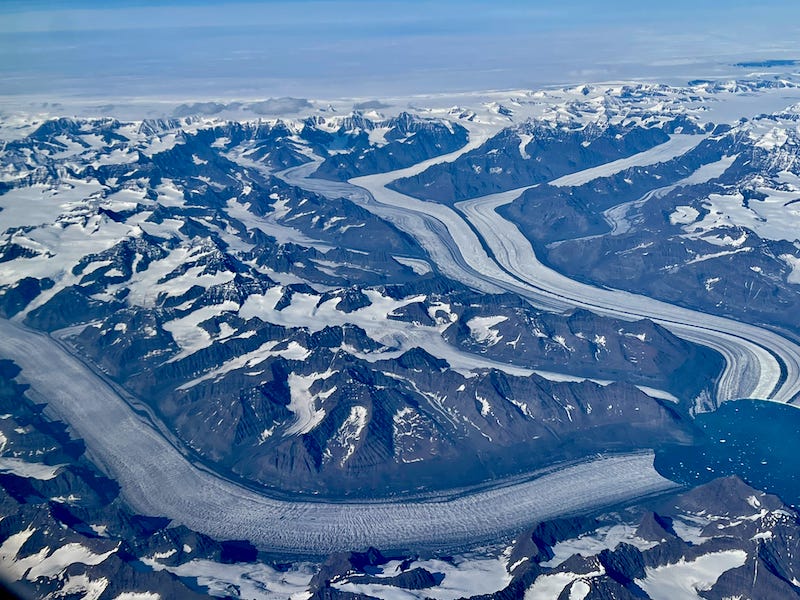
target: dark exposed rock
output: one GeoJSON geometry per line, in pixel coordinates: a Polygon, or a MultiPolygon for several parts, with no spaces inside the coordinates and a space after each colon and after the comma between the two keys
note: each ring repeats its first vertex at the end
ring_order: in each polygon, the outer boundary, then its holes
{"type": "Polygon", "coordinates": [[[78,323],[84,323],[110,316],[123,305],[113,302],[104,302],[90,298],[78,286],[70,286],[58,292],[45,304],[29,312],[25,319],[25,323],[29,326],[49,332],[78,323]]]}
{"type": "Polygon", "coordinates": [[[222,541],[220,560],[223,563],[249,563],[254,562],[257,558],[258,553],[256,548],[247,540],[222,541]]]}
{"type": "Polygon", "coordinates": [[[712,482],[699,486],[680,497],[675,507],[679,510],[698,513],[704,511],[709,511],[716,515],[746,515],[757,514],[761,509],[776,510],[783,508],[784,504],[778,497],[754,490],[737,476],[731,476],[713,480],[712,482]],[[759,503],[755,506],[751,498],[756,499],[759,503]]]}
{"type": "Polygon", "coordinates": [[[355,311],[370,305],[371,303],[368,297],[362,291],[354,287],[345,289],[342,293],[330,293],[324,294],[320,297],[319,304],[323,303],[330,299],[338,297],[341,298],[335,306],[337,310],[347,313],[355,311]]]}
{"type": "Polygon", "coordinates": [[[411,590],[418,590],[427,589],[438,585],[443,581],[444,577],[442,573],[433,573],[421,567],[417,567],[393,576],[376,577],[367,575],[365,576],[348,577],[349,582],[358,584],[369,583],[384,585],[411,590]]]}
{"type": "Polygon", "coordinates": [[[598,557],[600,562],[608,576],[624,586],[630,585],[634,579],[641,579],[645,577],[645,563],[641,552],[635,547],[629,544],[621,543],[613,550],[603,550],[598,557]]]}
{"type": "Polygon", "coordinates": [[[312,176],[327,179],[347,180],[354,177],[393,170],[412,165],[427,159],[457,150],[467,142],[468,132],[461,125],[419,118],[405,112],[384,122],[375,123],[357,115],[354,123],[344,123],[338,135],[347,135],[346,125],[359,126],[361,130],[382,127],[388,128],[384,136],[386,144],[381,146],[369,146],[369,140],[363,133],[355,138],[355,145],[350,152],[336,154],[326,159],[312,176]]]}
{"type": "Polygon", "coordinates": [[[365,568],[377,566],[387,563],[387,559],[376,548],[370,548],[364,552],[337,553],[329,556],[318,572],[311,581],[310,588],[315,591],[327,588],[332,581],[346,576],[353,573],[363,573],[365,568]]]}
{"type": "Polygon", "coordinates": [[[667,140],[667,133],[660,128],[622,127],[610,126],[601,132],[595,128],[577,129],[557,128],[530,122],[514,128],[504,129],[481,146],[461,156],[453,162],[434,165],[418,175],[398,180],[389,185],[394,189],[419,198],[449,204],[461,200],[539,183],[646,150],[667,140]],[[521,151],[522,136],[532,136],[521,151]]]}
{"type": "Polygon", "coordinates": [[[596,528],[597,523],[594,519],[582,517],[575,517],[548,521],[537,524],[534,528],[517,539],[508,562],[512,565],[526,557],[535,562],[545,562],[553,557],[552,548],[557,542],[575,537],[580,534],[596,528]]]}
{"type": "Polygon", "coordinates": [[[389,314],[386,318],[400,320],[426,326],[433,326],[436,324],[429,315],[425,305],[421,302],[415,302],[406,305],[389,314]]]}
{"type": "Polygon", "coordinates": [[[4,318],[11,318],[17,314],[22,310],[44,290],[50,289],[55,283],[49,278],[39,279],[31,277],[24,277],[14,285],[0,291],[0,315],[4,318]]]}
{"type": "Polygon", "coordinates": [[[665,517],[649,510],[642,518],[640,523],[636,531],[636,536],[642,539],[650,541],[659,542],[665,541],[671,537],[677,536],[672,528],[671,518],[665,517]]]}
{"type": "Polygon", "coordinates": [[[702,597],[711,600],[721,600],[734,597],[743,597],[761,600],[787,600],[800,597],[800,589],[795,585],[776,575],[769,565],[758,557],[748,557],[747,561],[743,566],[729,570],[722,574],[710,590],[702,592],[702,597]]]}

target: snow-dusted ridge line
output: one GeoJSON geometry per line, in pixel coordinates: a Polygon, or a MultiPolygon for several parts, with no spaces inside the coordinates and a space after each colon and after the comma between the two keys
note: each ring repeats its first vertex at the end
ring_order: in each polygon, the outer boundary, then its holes
{"type": "MultiPolygon", "coordinates": [[[[602,314],[630,319],[649,318],[688,340],[709,346],[722,354],[726,362],[726,368],[718,385],[718,401],[747,397],[765,398],[783,402],[792,402],[800,392],[800,346],[766,329],[695,311],[627,292],[597,288],[574,281],[539,263],[529,242],[516,227],[497,214],[496,208],[512,201],[528,187],[459,202],[456,211],[443,205],[422,201],[386,187],[393,180],[421,173],[432,161],[427,161],[405,169],[351,179],[350,183],[363,189],[371,200],[363,204],[372,211],[376,204],[418,215],[421,219],[440,224],[446,235],[438,243],[447,247],[448,253],[438,252],[434,258],[442,271],[469,284],[476,277],[484,281],[480,288],[497,287],[522,295],[541,307],[558,310],[580,307],[602,314]],[[493,258],[488,255],[481,241],[492,250],[493,258]]],[[[623,168],[666,160],[670,155],[669,149],[658,152],[650,150],[625,159],[623,168]]],[[[700,140],[672,143],[673,156],[681,155],[700,140]]],[[[405,229],[427,248],[429,235],[413,229],[405,229]]],[[[586,179],[579,172],[568,177],[577,182],[586,179]]],[[[593,178],[604,170],[595,168],[586,177],[593,178]]],[[[304,185],[302,181],[293,178],[293,184],[304,185]]],[[[404,221],[397,220],[396,225],[403,227],[404,221]]]]}
{"type": "Polygon", "coordinates": [[[652,453],[635,453],[597,458],[548,472],[539,477],[430,500],[403,501],[319,502],[278,500],[238,485],[193,464],[147,422],[137,416],[126,402],[91,370],[47,336],[0,319],[0,333],[4,341],[4,356],[15,361],[22,369],[22,378],[31,385],[37,396],[48,401],[48,412],[69,423],[76,435],[85,440],[90,456],[120,484],[124,497],[138,512],[165,516],[198,531],[222,539],[248,539],[260,548],[291,554],[321,554],[369,547],[453,550],[511,535],[538,520],[593,510],[665,491],[678,487],[655,472],[652,453]]]}

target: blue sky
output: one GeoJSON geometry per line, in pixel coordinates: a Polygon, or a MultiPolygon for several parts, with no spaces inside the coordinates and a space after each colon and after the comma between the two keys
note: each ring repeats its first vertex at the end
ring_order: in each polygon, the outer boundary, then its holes
{"type": "Polygon", "coordinates": [[[667,2],[565,0],[557,2],[398,1],[320,0],[241,2],[123,0],[112,4],[92,1],[6,0],[0,3],[0,74],[6,94],[152,96],[213,98],[279,96],[369,96],[461,90],[511,88],[625,78],[680,79],[723,74],[732,61],[754,58],[800,58],[800,2],[782,0],[709,2],[678,0],[667,2]]]}

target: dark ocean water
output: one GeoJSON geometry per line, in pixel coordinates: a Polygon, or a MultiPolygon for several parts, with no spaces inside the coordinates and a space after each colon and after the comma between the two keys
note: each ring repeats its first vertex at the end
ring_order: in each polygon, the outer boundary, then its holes
{"type": "Polygon", "coordinates": [[[694,446],[669,446],[656,450],[655,467],[663,476],[680,483],[693,486],[704,483],[721,476],[737,475],[753,487],[777,495],[788,504],[800,507],[800,409],[791,406],[760,400],[737,400],[724,403],[717,411],[698,415],[695,422],[704,437],[694,446]]]}

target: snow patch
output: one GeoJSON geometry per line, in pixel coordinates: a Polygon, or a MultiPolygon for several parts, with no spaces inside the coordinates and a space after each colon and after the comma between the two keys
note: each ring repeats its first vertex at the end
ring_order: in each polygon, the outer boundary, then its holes
{"type": "Polygon", "coordinates": [[[278,571],[263,563],[247,564],[241,563],[225,564],[203,559],[196,559],[177,566],[168,566],[146,558],[143,562],[155,570],[165,570],[179,577],[188,578],[196,578],[199,585],[208,588],[211,596],[228,597],[233,589],[238,589],[238,597],[250,600],[300,600],[308,597],[308,587],[314,572],[314,566],[304,563],[294,564],[288,571],[278,571]]]}
{"type": "Polygon", "coordinates": [[[670,214],[669,220],[671,225],[680,225],[678,224],[687,225],[693,223],[697,220],[700,214],[698,210],[690,206],[677,206],[674,212],[670,214]]]}
{"type": "Polygon", "coordinates": [[[81,595],[83,600],[98,600],[109,584],[109,580],[105,578],[100,578],[92,581],[86,574],[68,576],[61,589],[59,594],[68,597],[71,595],[81,595]]]}
{"type": "Polygon", "coordinates": [[[795,284],[800,284],[800,258],[794,256],[789,254],[785,254],[778,256],[791,270],[787,277],[787,282],[795,284]]]}
{"type": "Polygon", "coordinates": [[[625,524],[620,524],[600,528],[594,531],[569,540],[560,541],[552,548],[553,556],[549,561],[540,563],[546,567],[557,567],[572,556],[576,554],[586,557],[591,557],[606,549],[614,549],[619,543],[623,542],[633,545],[642,551],[653,547],[658,544],[635,537],[636,527],[625,524]]]}
{"type": "Polygon", "coordinates": [[[25,577],[29,580],[34,581],[39,577],[51,578],[57,575],[73,564],[97,565],[104,561],[116,551],[116,548],[102,554],[97,554],[78,543],[69,543],[54,550],[50,555],[43,559],[36,565],[32,567],[25,577]]]}
{"type": "Polygon", "coordinates": [[[335,443],[346,451],[338,463],[343,466],[353,454],[366,426],[368,411],[364,406],[357,405],[352,407],[349,415],[341,425],[334,439],[335,443]]]}
{"type": "Polygon", "coordinates": [[[493,346],[499,342],[504,338],[497,332],[491,328],[507,320],[506,316],[489,316],[487,317],[474,317],[465,324],[469,328],[472,339],[479,343],[485,344],[488,346],[493,346]]]}
{"type": "Polygon", "coordinates": [[[288,377],[288,382],[290,389],[290,402],[287,409],[295,415],[295,421],[286,431],[284,435],[288,436],[308,433],[318,426],[324,418],[326,413],[324,408],[317,406],[317,402],[326,399],[336,390],[335,386],[324,392],[312,394],[310,390],[317,381],[327,379],[337,372],[329,370],[322,373],[313,373],[309,375],[298,375],[292,372],[288,377]]]}
{"type": "Polygon", "coordinates": [[[738,156],[738,155],[727,156],[723,157],[718,161],[704,165],[699,168],[687,177],[677,182],[675,186],[692,185],[698,185],[722,176],[734,162],[738,156]]]}
{"type": "MultiPolygon", "coordinates": [[[[196,378],[181,385],[176,389],[183,391],[191,388],[204,381],[211,379],[218,379],[232,371],[243,368],[250,368],[263,362],[269,358],[279,356],[289,360],[295,360],[300,361],[305,360],[311,352],[296,341],[289,342],[284,350],[272,350],[280,342],[268,341],[257,349],[231,359],[220,366],[196,378]]],[[[259,371],[255,374],[259,374],[264,371],[259,371]]]]}
{"type": "Polygon", "coordinates": [[[153,592],[123,592],[115,597],[114,600],[160,600],[161,596],[157,593],[153,592]]]}
{"type": "MultiPolygon", "coordinates": [[[[568,572],[548,574],[539,576],[525,593],[524,600],[557,600],[566,587],[577,580],[582,579],[586,579],[603,575],[605,570],[601,570],[584,574],[577,574],[568,572]]],[[[571,589],[570,600],[572,600],[572,590],[571,589]]]]}
{"type": "Polygon", "coordinates": [[[679,135],[672,135],[669,140],[648,150],[617,160],[561,177],[551,181],[550,185],[559,187],[583,185],[595,179],[603,177],[609,177],[632,167],[649,165],[667,161],[684,154],[699,144],[707,136],[703,135],[679,135]]]}
{"type": "MultiPolygon", "coordinates": [[[[453,563],[434,559],[414,562],[412,566],[423,568],[433,573],[442,573],[445,579],[437,586],[421,590],[407,590],[377,583],[365,584],[358,584],[346,582],[338,584],[334,583],[334,587],[342,591],[365,594],[384,600],[423,600],[429,598],[433,600],[452,600],[476,595],[491,594],[505,588],[512,580],[505,567],[505,558],[459,557],[453,563]]],[[[395,575],[399,565],[399,561],[393,561],[383,566],[384,576],[395,575]]]]}
{"type": "Polygon", "coordinates": [[[531,159],[530,155],[526,151],[526,146],[530,143],[533,138],[533,136],[529,134],[522,133],[518,133],[518,135],[520,142],[518,147],[521,157],[526,160],[531,159]]]}
{"type": "Polygon", "coordinates": [[[424,260],[405,257],[393,256],[392,258],[397,262],[412,269],[417,275],[424,275],[432,271],[430,264],[424,260]]]}
{"type": "Polygon", "coordinates": [[[707,554],[689,562],[681,559],[677,563],[653,568],[647,566],[645,570],[646,578],[634,580],[653,600],[702,600],[698,592],[710,589],[721,575],[727,571],[744,565],[747,558],[747,553],[739,549],[707,554]]]}
{"type": "Polygon", "coordinates": [[[702,206],[709,211],[700,221],[685,226],[684,230],[689,237],[704,239],[709,242],[721,245],[741,245],[746,238],[731,239],[727,236],[721,237],[717,231],[721,228],[745,228],[755,233],[762,239],[796,241],[800,236],[800,204],[792,202],[799,196],[797,190],[784,191],[760,186],[757,191],[766,195],[763,200],[757,199],[746,201],[742,193],[724,194],[710,194],[702,206]]]}
{"type": "Polygon", "coordinates": [[[239,310],[239,305],[235,302],[229,300],[222,303],[203,307],[181,318],[170,321],[163,324],[163,329],[171,334],[175,342],[182,350],[166,362],[170,363],[180,360],[212,344],[212,339],[208,332],[200,326],[200,323],[221,315],[225,312],[239,310]]]}
{"type": "Polygon", "coordinates": [[[481,416],[485,417],[491,413],[491,405],[488,400],[483,397],[476,391],[474,396],[481,406],[480,412],[481,416]]]}
{"type": "Polygon", "coordinates": [[[19,458],[5,457],[0,457],[0,473],[10,473],[25,478],[30,478],[40,480],[50,480],[55,477],[63,465],[48,465],[41,463],[28,462],[19,458]]]}

